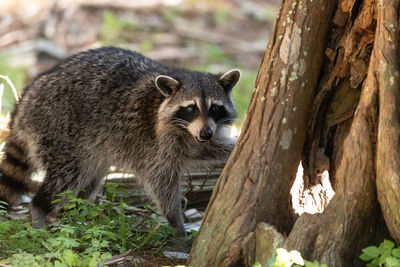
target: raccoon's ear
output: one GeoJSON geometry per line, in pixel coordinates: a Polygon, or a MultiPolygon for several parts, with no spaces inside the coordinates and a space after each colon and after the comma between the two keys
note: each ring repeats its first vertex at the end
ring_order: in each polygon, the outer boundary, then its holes
{"type": "Polygon", "coordinates": [[[164,96],[169,97],[173,95],[178,91],[181,86],[181,83],[175,79],[169,76],[163,75],[158,75],[155,80],[155,84],[157,88],[164,96]]]}
{"type": "Polygon", "coordinates": [[[224,89],[228,92],[230,92],[237,83],[239,81],[241,74],[240,70],[236,69],[233,69],[229,71],[221,75],[220,74],[219,81],[220,83],[224,89]]]}

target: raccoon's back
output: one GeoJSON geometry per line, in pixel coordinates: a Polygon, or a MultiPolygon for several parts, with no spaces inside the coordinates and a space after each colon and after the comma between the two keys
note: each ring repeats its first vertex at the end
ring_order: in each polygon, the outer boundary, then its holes
{"type": "Polygon", "coordinates": [[[92,116],[100,115],[104,118],[108,110],[115,111],[116,107],[123,105],[128,94],[146,94],[146,92],[135,92],[135,90],[144,90],[144,86],[138,86],[147,75],[164,71],[166,67],[139,54],[131,51],[112,47],[91,50],[74,55],[48,71],[39,75],[37,79],[23,90],[22,98],[16,110],[15,115],[18,119],[27,118],[33,118],[41,127],[48,126],[42,119],[53,118],[67,116],[69,120],[78,121],[84,119],[93,120],[92,116]]]}
{"type": "MultiPolygon", "coordinates": [[[[125,136],[129,131],[128,127],[134,128],[141,121],[147,121],[146,127],[150,127],[155,114],[145,114],[140,107],[145,106],[157,105],[157,99],[161,97],[159,91],[150,89],[145,84],[149,76],[165,71],[166,67],[137,53],[122,49],[108,47],[80,53],[71,57],[52,69],[42,74],[30,85],[24,89],[21,100],[17,107],[12,119],[11,128],[12,133],[22,133],[32,139],[42,140],[42,143],[54,144],[58,142],[64,142],[75,143],[81,140],[101,143],[112,134],[116,142],[123,140],[127,142],[129,138],[125,136]]],[[[137,127],[137,131],[147,132],[150,130],[137,127]]]]}

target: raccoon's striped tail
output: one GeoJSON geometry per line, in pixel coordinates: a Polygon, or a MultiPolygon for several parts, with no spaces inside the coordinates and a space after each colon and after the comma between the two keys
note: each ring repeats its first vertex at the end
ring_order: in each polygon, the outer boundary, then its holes
{"type": "Polygon", "coordinates": [[[4,150],[4,155],[1,160],[0,167],[0,200],[9,203],[8,209],[12,205],[14,205],[19,200],[21,195],[28,192],[32,190],[32,185],[30,181],[30,177],[32,173],[32,168],[27,158],[27,153],[23,145],[17,142],[11,141],[7,141],[4,150]]]}

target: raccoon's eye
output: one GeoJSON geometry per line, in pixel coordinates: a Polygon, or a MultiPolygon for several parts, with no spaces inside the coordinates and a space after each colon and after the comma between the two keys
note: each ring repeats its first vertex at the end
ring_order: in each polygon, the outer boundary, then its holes
{"type": "Polygon", "coordinates": [[[197,107],[194,105],[190,105],[184,108],[187,112],[191,113],[195,112],[197,107]]]}
{"type": "Polygon", "coordinates": [[[228,114],[224,106],[216,105],[217,104],[212,104],[209,111],[209,115],[213,118],[215,122],[220,123],[220,122],[225,120],[228,116],[228,114]]]}
{"type": "Polygon", "coordinates": [[[222,110],[222,106],[220,106],[213,104],[212,106],[211,104],[210,110],[213,114],[214,113],[218,112],[222,110]]]}

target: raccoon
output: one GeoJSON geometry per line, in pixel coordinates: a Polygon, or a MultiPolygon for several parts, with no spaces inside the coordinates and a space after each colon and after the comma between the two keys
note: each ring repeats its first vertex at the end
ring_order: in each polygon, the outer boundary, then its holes
{"type": "Polygon", "coordinates": [[[45,226],[45,216],[55,208],[53,202],[57,194],[66,190],[72,190],[83,197],[92,199],[100,182],[112,165],[134,172],[146,191],[155,202],[159,210],[167,219],[170,225],[176,228],[178,236],[185,236],[181,206],[180,187],[184,170],[193,162],[216,161],[226,161],[234,146],[236,140],[227,136],[226,129],[234,120],[237,114],[230,93],[240,77],[240,71],[235,69],[219,75],[166,66],[135,52],[115,47],[108,47],[82,52],[72,56],[48,71],[40,75],[29,85],[23,89],[22,96],[11,118],[9,135],[6,141],[3,160],[0,165],[0,199],[14,205],[21,195],[30,190],[30,177],[37,169],[45,172],[44,180],[31,203],[32,226],[39,228],[45,226]]]}

